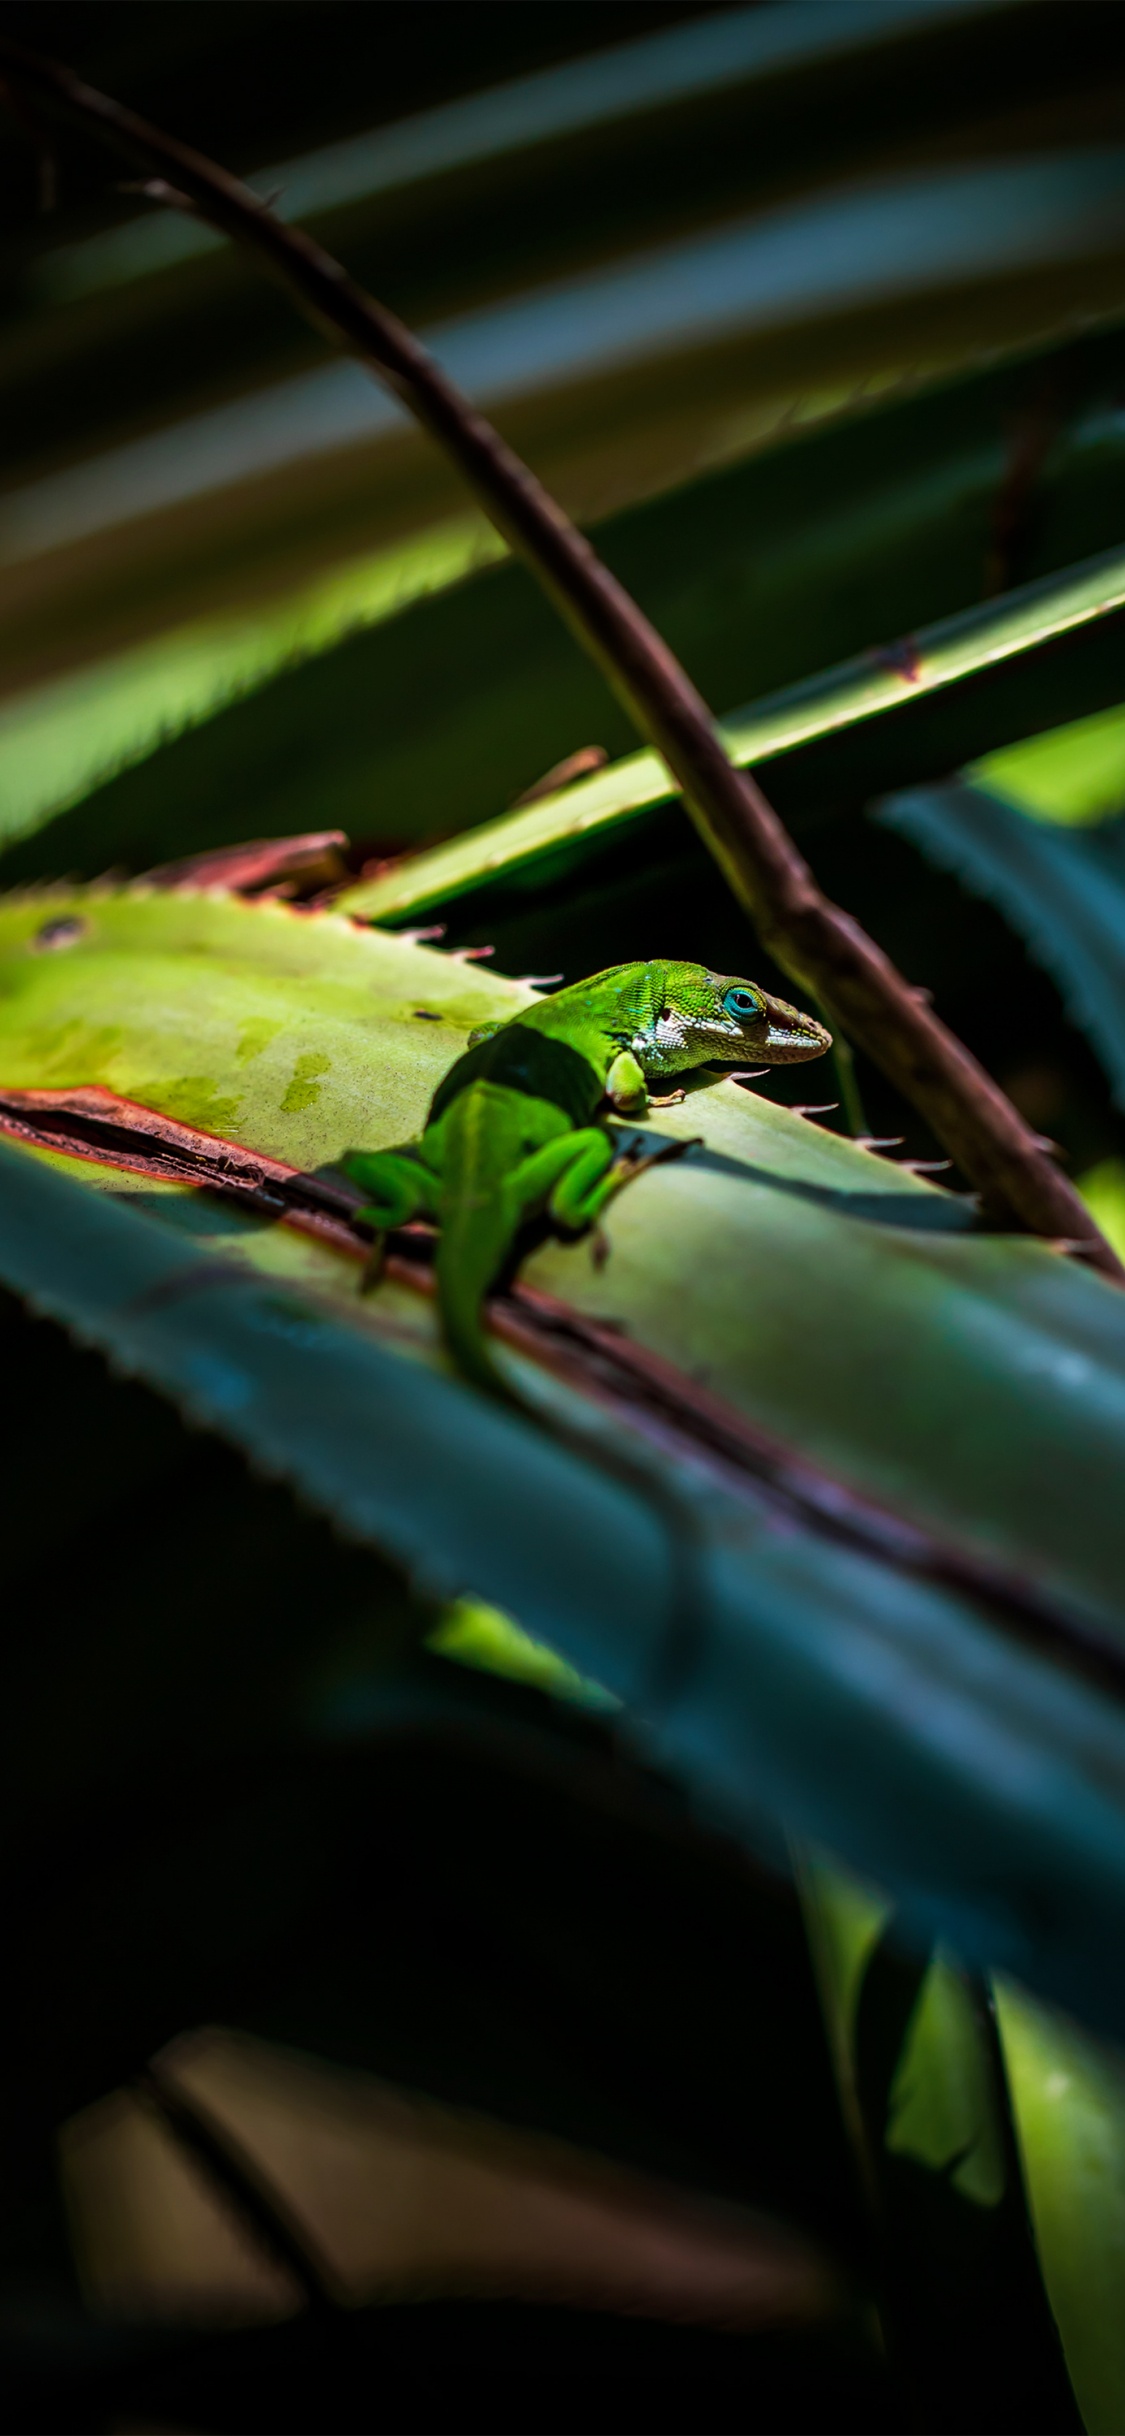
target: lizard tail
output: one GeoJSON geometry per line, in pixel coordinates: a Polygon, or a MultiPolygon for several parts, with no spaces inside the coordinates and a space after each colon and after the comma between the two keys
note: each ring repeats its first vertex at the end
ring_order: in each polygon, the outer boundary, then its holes
{"type": "Polygon", "coordinates": [[[482,1212],[476,1211],[471,1226],[460,1227],[455,1218],[448,1219],[440,1234],[436,1263],[437,1298],[443,1335],[448,1349],[461,1373],[494,1398],[522,1409],[518,1396],[501,1375],[488,1348],[483,1313],[485,1299],[504,1261],[511,1242],[511,1223],[498,1212],[495,1226],[482,1227],[482,1212]]]}
{"type": "Polygon", "coordinates": [[[451,1216],[440,1236],[436,1264],[437,1299],[444,1341],[461,1374],[495,1400],[530,1419],[579,1460],[611,1474],[650,1507],[667,1534],[669,1562],[668,1618],[652,1687],[653,1700],[660,1703],[676,1698],[696,1659],[707,1597],[701,1574],[701,1539],[698,1513],[674,1481],[662,1476],[642,1457],[635,1460],[618,1445],[595,1440],[555,1411],[545,1413],[529,1405],[496,1367],[486,1338],[484,1302],[504,1264],[514,1239],[511,1218],[499,1208],[487,1229],[482,1227],[479,1207],[465,1227],[451,1216]]]}

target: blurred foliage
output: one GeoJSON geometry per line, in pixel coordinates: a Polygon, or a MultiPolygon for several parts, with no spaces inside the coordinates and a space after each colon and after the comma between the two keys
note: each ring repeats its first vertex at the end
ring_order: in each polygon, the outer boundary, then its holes
{"type": "MultiPolygon", "coordinates": [[[[355,629],[400,612],[406,603],[501,550],[501,545],[469,515],[320,577],[293,598],[257,615],[213,617],[136,647],[111,664],[82,669],[0,710],[0,770],[3,780],[3,830],[6,839],[17,838],[74,797],[82,798],[104,771],[142,758],[173,733],[212,715],[228,700],[241,698],[257,684],[355,629]]],[[[169,824],[158,821],[156,835],[167,838],[169,824]]]]}
{"type": "Polygon", "coordinates": [[[464,1599],[451,1603],[427,1645],[442,1656],[501,1677],[524,1683],[585,1707],[612,1709],[619,1705],[611,1694],[570,1667],[543,1643],[531,1640],[511,1619],[477,1601],[464,1599]]]}
{"type": "MultiPolygon", "coordinates": [[[[1076,583],[1071,564],[1124,535],[1116,394],[1122,349],[1116,333],[911,399],[857,412],[596,527],[602,551],[728,718],[735,748],[756,759],[790,815],[827,802],[854,808],[872,791],[934,773],[1041,727],[1053,706],[1104,708],[1118,683],[1119,557],[1076,583]],[[1053,379],[1068,401],[1044,470],[1052,517],[1038,507],[1017,540],[1020,577],[1058,577],[1044,599],[1029,591],[1021,630],[1009,603],[967,610],[986,588],[1005,471],[1053,379]],[[943,617],[951,622],[918,644],[914,632],[943,617]]],[[[90,711],[89,675],[35,690],[9,707],[0,744],[15,828],[39,827],[73,793],[84,795],[114,761],[145,758],[0,864],[12,881],[47,871],[97,873],[109,839],[130,866],[245,833],[245,804],[270,833],[307,826],[312,786],[319,816],[383,853],[480,822],[583,740],[623,751],[629,727],[521,568],[492,569],[338,642],[315,597],[301,597],[193,663],[214,689],[185,692],[181,664],[200,644],[152,646],[103,672],[103,728],[90,711]],[[269,676],[283,651],[302,660],[200,727],[236,683],[269,676]],[[66,735],[65,768],[41,759],[43,730],[66,735]],[[196,730],[154,755],[162,720],[174,727],[186,714],[196,730]]],[[[633,756],[611,779],[589,782],[581,804],[642,807],[667,795],[649,758],[633,756]]],[[[340,580],[337,595],[360,628],[367,585],[381,608],[397,579],[393,559],[340,580]]],[[[433,542],[438,568],[457,576],[474,549],[472,525],[433,542]]],[[[417,546],[399,580],[407,595],[419,582],[417,546]]]]}
{"type": "Polygon", "coordinates": [[[987,757],[967,774],[972,781],[1014,803],[1017,808],[1036,817],[1064,824],[1093,823],[1119,813],[1125,806],[1125,711],[1117,704],[1108,711],[1064,726],[987,757]]]}
{"type": "Polygon", "coordinates": [[[1113,1159],[1101,1162],[1087,1173],[1082,1180],[1083,1193],[1098,1223],[1117,1249],[1125,1242],[1125,1161],[1113,1159]]]}

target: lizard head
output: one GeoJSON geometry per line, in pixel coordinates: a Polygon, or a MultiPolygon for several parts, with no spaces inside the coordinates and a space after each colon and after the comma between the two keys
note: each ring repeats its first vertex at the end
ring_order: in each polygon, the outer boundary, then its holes
{"type": "Polygon", "coordinates": [[[715,973],[699,965],[669,962],[649,969],[663,977],[663,1006],[652,1027],[650,1043],[632,1045],[645,1072],[668,1073],[711,1062],[739,1065],[751,1059],[768,1065],[802,1061],[822,1055],[832,1046],[832,1036],[821,1023],[745,979],[715,973]]]}

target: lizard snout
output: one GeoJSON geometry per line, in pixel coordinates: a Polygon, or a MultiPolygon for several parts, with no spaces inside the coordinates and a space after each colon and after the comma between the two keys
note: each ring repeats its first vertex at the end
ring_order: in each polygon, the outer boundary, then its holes
{"type": "Polygon", "coordinates": [[[776,1063],[799,1062],[821,1056],[832,1048],[832,1035],[826,1027],[810,1016],[778,1000],[768,999],[767,1004],[768,1027],[765,1039],[760,1045],[760,1053],[776,1063]]]}

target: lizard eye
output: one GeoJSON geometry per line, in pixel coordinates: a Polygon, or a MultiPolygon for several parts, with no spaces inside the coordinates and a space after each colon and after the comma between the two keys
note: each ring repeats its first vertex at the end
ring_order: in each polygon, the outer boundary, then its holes
{"type": "Polygon", "coordinates": [[[760,1015],[763,1011],[763,1002],[755,991],[738,985],[725,991],[722,1003],[725,1013],[738,1020],[747,1020],[760,1015]]]}

